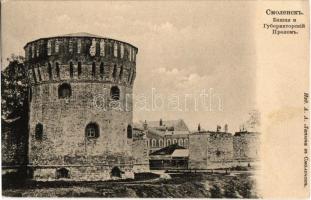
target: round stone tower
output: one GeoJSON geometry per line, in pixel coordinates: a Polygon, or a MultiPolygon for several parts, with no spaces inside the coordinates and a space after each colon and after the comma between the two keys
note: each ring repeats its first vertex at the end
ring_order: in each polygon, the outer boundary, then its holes
{"type": "Polygon", "coordinates": [[[31,176],[37,180],[71,179],[76,180],[104,180],[116,178],[133,178],[132,133],[132,90],[136,72],[136,56],[138,49],[132,45],[125,42],[85,33],[78,33],[54,37],[43,38],[27,43],[25,47],[26,63],[30,85],[29,156],[29,164],[31,176]]]}

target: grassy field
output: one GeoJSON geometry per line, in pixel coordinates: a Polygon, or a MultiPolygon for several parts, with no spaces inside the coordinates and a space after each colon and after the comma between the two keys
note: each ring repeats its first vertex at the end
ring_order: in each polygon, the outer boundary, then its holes
{"type": "Polygon", "coordinates": [[[255,187],[255,183],[250,172],[238,172],[230,175],[205,173],[196,173],[172,174],[172,179],[167,179],[155,178],[147,180],[138,179],[138,180],[87,182],[66,182],[62,181],[54,182],[45,182],[25,181],[7,182],[4,178],[3,183],[3,196],[26,197],[128,197],[163,198],[167,197],[176,198],[195,198],[199,197],[212,198],[258,198],[255,187]]]}

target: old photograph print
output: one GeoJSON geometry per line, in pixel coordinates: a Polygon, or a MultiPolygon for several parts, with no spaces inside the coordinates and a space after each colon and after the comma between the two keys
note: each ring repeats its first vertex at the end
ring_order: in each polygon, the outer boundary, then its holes
{"type": "Polygon", "coordinates": [[[261,198],[257,180],[260,163],[260,112],[256,105],[256,52],[252,20],[255,16],[252,10],[253,4],[245,1],[234,2],[226,1],[170,1],[166,2],[146,1],[141,2],[131,1],[75,1],[25,1],[9,1],[2,4],[2,34],[1,104],[2,195],[10,197],[111,197],[152,198],[261,198]]]}

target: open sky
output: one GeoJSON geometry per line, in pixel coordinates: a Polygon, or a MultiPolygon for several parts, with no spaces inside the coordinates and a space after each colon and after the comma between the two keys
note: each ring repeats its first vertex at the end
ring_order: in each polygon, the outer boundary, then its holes
{"type": "Polygon", "coordinates": [[[85,32],[125,41],[135,45],[139,50],[137,57],[137,74],[134,87],[134,94],[139,101],[134,108],[134,120],[183,119],[191,129],[196,129],[198,122],[203,129],[215,130],[217,124],[221,125],[228,124],[231,132],[237,131],[239,127],[248,117],[249,111],[255,109],[256,101],[255,83],[256,79],[256,50],[252,20],[255,14],[252,10],[255,5],[253,2],[241,1],[182,1],[158,2],[144,1],[140,2],[132,1],[106,1],[102,2],[98,1],[61,1],[32,1],[25,2],[17,1],[8,1],[2,4],[2,57],[3,61],[12,54],[24,55],[23,46],[29,41],[44,37],[80,32],[85,32]],[[194,98],[199,102],[203,98],[198,95],[204,90],[208,94],[213,94],[212,106],[210,106],[211,99],[206,96],[208,108],[204,107],[199,103],[196,110],[194,106],[194,98]],[[220,98],[222,102],[221,110],[217,105],[220,98]],[[179,107],[175,106],[179,100],[179,107]],[[152,97],[157,100],[152,102],[152,97]]]}

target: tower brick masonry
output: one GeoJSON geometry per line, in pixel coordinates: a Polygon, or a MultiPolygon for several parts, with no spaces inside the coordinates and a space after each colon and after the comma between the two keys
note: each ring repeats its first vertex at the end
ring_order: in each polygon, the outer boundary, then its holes
{"type": "Polygon", "coordinates": [[[29,166],[33,179],[40,180],[70,179],[75,180],[104,180],[118,178],[133,178],[132,131],[132,90],[136,74],[136,56],[138,49],[132,45],[119,41],[85,33],[80,33],[48,38],[43,38],[27,43],[25,47],[26,65],[31,86],[30,91],[29,150],[29,166]]]}

